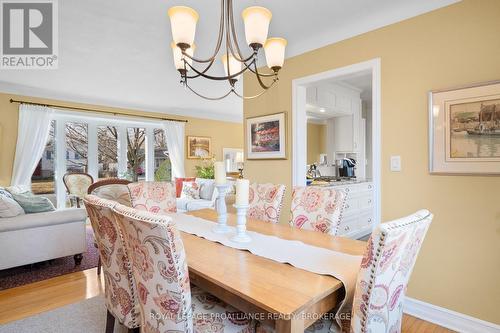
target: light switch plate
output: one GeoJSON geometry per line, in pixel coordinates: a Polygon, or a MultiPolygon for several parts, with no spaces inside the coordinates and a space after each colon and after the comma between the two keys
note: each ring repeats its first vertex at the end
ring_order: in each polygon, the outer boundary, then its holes
{"type": "Polygon", "coordinates": [[[390,163],[390,167],[391,171],[396,172],[402,171],[401,170],[401,157],[399,156],[391,156],[390,163]]]}

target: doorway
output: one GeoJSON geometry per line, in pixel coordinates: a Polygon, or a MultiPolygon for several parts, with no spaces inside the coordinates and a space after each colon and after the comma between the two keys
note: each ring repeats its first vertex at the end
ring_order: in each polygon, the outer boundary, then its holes
{"type": "MultiPolygon", "coordinates": [[[[292,139],[293,143],[292,174],[292,186],[305,186],[308,160],[307,141],[308,136],[307,129],[308,118],[316,118],[321,119],[320,113],[317,117],[312,113],[309,101],[308,89],[325,83],[340,82],[357,82],[361,77],[365,78],[369,76],[371,80],[371,93],[368,97],[370,101],[369,120],[366,120],[366,137],[370,136],[370,140],[366,140],[367,143],[364,152],[367,167],[363,177],[369,177],[374,187],[373,206],[374,226],[381,222],[381,99],[380,95],[381,89],[381,65],[380,58],[371,60],[304,77],[292,80],[292,139]]],[[[318,107],[318,112],[325,112],[326,108],[318,107]]],[[[367,110],[363,109],[364,114],[367,110]]]]}

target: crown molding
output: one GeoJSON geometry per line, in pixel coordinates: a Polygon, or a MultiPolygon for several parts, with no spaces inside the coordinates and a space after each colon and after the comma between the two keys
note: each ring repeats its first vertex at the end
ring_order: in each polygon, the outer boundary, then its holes
{"type": "Polygon", "coordinates": [[[51,99],[74,103],[78,103],[96,105],[106,107],[120,108],[135,111],[139,111],[156,113],[164,115],[172,115],[221,121],[237,123],[243,123],[243,114],[237,114],[231,115],[203,110],[198,110],[163,107],[125,103],[119,101],[102,99],[75,94],[69,94],[57,92],[52,90],[17,84],[9,83],[4,81],[0,81],[0,93],[5,93],[31,97],[51,99]]]}

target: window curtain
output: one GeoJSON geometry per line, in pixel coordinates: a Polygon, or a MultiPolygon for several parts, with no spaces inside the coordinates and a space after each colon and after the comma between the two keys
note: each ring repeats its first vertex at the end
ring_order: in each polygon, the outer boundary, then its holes
{"type": "Polygon", "coordinates": [[[48,138],[53,113],[53,109],[44,106],[21,104],[19,108],[19,116],[18,133],[13,171],[11,182],[12,185],[31,185],[31,177],[41,158],[48,138]]]}
{"type": "Polygon", "coordinates": [[[185,134],[185,122],[167,121],[163,122],[163,127],[165,134],[166,141],[172,168],[172,178],[180,178],[185,176],[184,162],[185,150],[184,140],[185,134]]]}

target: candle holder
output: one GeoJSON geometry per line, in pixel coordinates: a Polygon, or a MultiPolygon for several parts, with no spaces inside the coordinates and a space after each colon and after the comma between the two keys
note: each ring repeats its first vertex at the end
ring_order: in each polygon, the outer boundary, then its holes
{"type": "Polygon", "coordinates": [[[237,204],[233,205],[237,210],[237,222],[236,231],[237,231],[236,235],[231,238],[232,241],[242,243],[246,243],[251,241],[251,237],[247,234],[246,229],[246,215],[248,207],[248,205],[235,205],[237,204]]]}
{"type": "Polygon", "coordinates": [[[226,194],[230,186],[229,184],[216,184],[217,192],[218,190],[218,195],[216,201],[216,210],[218,214],[218,221],[217,225],[213,228],[213,232],[218,233],[228,233],[231,229],[227,225],[227,209],[225,200],[226,194]]]}

